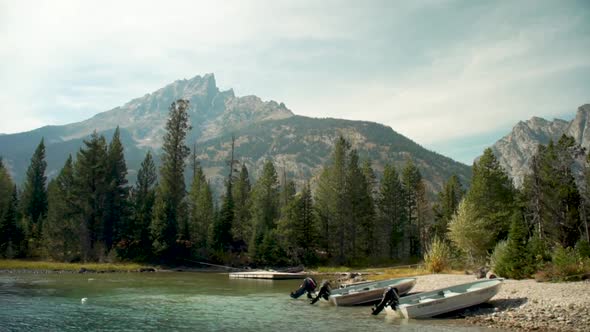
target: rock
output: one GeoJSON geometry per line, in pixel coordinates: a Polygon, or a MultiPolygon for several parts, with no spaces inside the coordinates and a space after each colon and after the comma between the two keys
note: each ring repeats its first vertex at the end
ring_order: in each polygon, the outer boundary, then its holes
{"type": "Polygon", "coordinates": [[[79,273],[85,273],[89,271],[85,268],[83,267],[82,266],[78,272],[79,273]]]}
{"type": "Polygon", "coordinates": [[[489,269],[488,269],[485,267],[481,267],[477,270],[476,270],[474,274],[475,274],[476,278],[480,279],[485,278],[487,273],[489,269]]]}
{"type": "Polygon", "coordinates": [[[140,267],[139,272],[156,272],[156,270],[155,269],[150,267],[151,268],[141,268],[140,267]]]}

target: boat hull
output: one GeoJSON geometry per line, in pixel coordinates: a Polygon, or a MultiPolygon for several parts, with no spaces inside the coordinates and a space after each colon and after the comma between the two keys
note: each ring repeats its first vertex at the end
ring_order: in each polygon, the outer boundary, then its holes
{"type": "MultiPolygon", "coordinates": [[[[441,298],[428,298],[421,300],[417,303],[409,303],[403,298],[396,312],[401,313],[404,317],[413,319],[428,318],[450,312],[466,308],[483,303],[489,300],[499,292],[501,282],[497,281],[483,287],[475,287],[471,290],[463,293],[448,292],[441,298]]],[[[396,311],[389,307],[385,309],[387,313],[393,313],[396,311]]],[[[438,292],[445,291],[444,288],[438,292]]]]}
{"type": "MultiPolygon", "coordinates": [[[[330,296],[329,301],[336,306],[342,306],[365,305],[377,302],[381,299],[385,290],[389,287],[394,287],[398,290],[398,294],[401,295],[407,294],[414,286],[416,282],[416,278],[407,278],[403,279],[398,279],[386,284],[372,285],[368,284],[364,287],[355,291],[349,292],[344,292],[330,296]]],[[[348,288],[344,288],[345,291],[348,288]]]]}

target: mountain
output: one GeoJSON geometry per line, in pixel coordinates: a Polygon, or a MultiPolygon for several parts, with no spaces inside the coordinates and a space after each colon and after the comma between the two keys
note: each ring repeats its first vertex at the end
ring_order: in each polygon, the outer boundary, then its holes
{"type": "Polygon", "coordinates": [[[571,136],[583,147],[587,149],[590,147],[590,104],[586,104],[579,107],[576,116],[572,121],[568,121],[557,119],[550,121],[538,117],[534,117],[529,120],[517,123],[509,134],[505,136],[494,144],[491,148],[498,159],[502,167],[510,174],[516,186],[520,186],[526,173],[528,172],[531,158],[536,152],[539,144],[548,144],[550,140],[556,141],[564,134],[571,136]]]}
{"type": "Polygon", "coordinates": [[[54,176],[62,166],[68,154],[75,155],[82,143],[94,130],[110,138],[116,125],[120,126],[130,180],[134,182],[137,169],[147,150],[154,150],[157,156],[161,147],[169,105],[179,98],[189,99],[191,104],[190,115],[192,127],[187,140],[189,145],[196,141],[198,157],[208,176],[218,191],[222,187],[226,169],[232,134],[236,136],[236,158],[247,165],[254,178],[265,159],[273,159],[280,173],[284,173],[301,185],[308,179],[319,174],[323,164],[328,160],[335,139],[341,134],[348,139],[363,158],[371,158],[377,173],[381,173],[385,164],[392,161],[401,167],[407,158],[412,158],[421,170],[431,194],[438,191],[445,180],[456,173],[464,184],[468,184],[471,176],[470,167],[426,149],[384,125],[371,122],[313,118],[294,115],[284,104],[273,101],[263,101],[255,96],[236,97],[233,90],[220,91],[212,73],[187,80],[178,80],[152,93],[132,100],[124,105],[99,114],[85,121],[59,126],[47,126],[27,132],[0,136],[0,153],[18,183],[22,181],[31,156],[41,138],[45,138],[49,176],[54,176]]]}

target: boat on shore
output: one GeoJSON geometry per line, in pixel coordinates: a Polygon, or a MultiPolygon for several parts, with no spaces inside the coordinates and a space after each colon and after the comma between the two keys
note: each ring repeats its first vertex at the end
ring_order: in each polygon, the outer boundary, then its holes
{"type": "Polygon", "coordinates": [[[398,278],[372,282],[365,282],[357,285],[353,285],[343,288],[331,290],[329,301],[336,306],[342,306],[365,305],[372,304],[380,300],[385,290],[391,287],[396,289],[398,294],[401,295],[407,294],[414,286],[416,282],[416,278],[398,278]]]}
{"type": "Polygon", "coordinates": [[[466,308],[483,303],[489,300],[499,292],[502,283],[502,279],[492,279],[462,284],[399,298],[399,303],[394,309],[390,306],[384,308],[388,314],[400,313],[403,317],[415,319],[427,318],[466,308]]]}

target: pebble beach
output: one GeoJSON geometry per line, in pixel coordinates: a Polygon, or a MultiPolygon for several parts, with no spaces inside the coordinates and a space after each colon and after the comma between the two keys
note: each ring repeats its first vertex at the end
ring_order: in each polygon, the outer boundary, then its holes
{"type": "MultiPolygon", "coordinates": [[[[465,323],[505,330],[522,331],[590,331],[590,280],[576,282],[556,283],[538,282],[530,279],[526,280],[504,280],[499,293],[491,299],[488,303],[456,313],[460,317],[464,317],[465,323]]],[[[431,290],[476,280],[473,275],[460,275],[438,274],[417,277],[418,281],[412,292],[418,292],[431,290]]]]}

